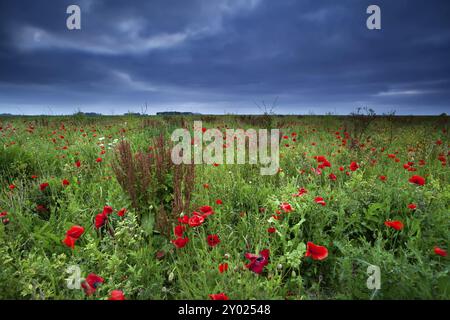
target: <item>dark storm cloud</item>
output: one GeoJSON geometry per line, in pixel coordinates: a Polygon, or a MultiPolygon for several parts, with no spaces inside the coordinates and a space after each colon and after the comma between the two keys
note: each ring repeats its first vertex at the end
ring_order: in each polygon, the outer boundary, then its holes
{"type": "Polygon", "coordinates": [[[147,102],[152,112],[164,110],[180,110],[216,113],[260,113],[256,104],[265,101],[269,106],[278,96],[276,113],[334,112],[345,114],[360,106],[370,106],[380,113],[396,109],[397,113],[438,114],[450,110],[450,4],[447,0],[423,1],[376,1],[286,0],[280,1],[258,0],[243,0],[135,1],[131,2],[106,0],[47,1],[5,0],[0,5],[0,112],[27,113],[71,113],[77,109],[109,113],[122,113],[129,110],[138,111],[147,102]],[[82,11],[82,31],[68,31],[65,25],[66,9],[69,4],[79,4],[82,11]],[[380,5],[382,12],[382,30],[371,31],[366,28],[366,8],[372,4],[380,5]]]}

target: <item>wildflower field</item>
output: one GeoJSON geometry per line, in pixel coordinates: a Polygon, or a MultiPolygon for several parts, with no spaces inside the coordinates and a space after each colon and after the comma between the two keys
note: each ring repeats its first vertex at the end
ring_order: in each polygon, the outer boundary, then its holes
{"type": "Polygon", "coordinates": [[[450,287],[448,251],[449,241],[450,186],[448,117],[288,116],[131,116],[3,117],[0,121],[0,299],[350,299],[450,299],[450,287]],[[280,167],[275,175],[260,175],[260,166],[248,164],[228,164],[174,165],[171,160],[171,133],[178,128],[193,130],[193,120],[201,120],[205,129],[280,128],[280,167]],[[379,287],[371,287],[370,266],[379,268],[379,287]]]}

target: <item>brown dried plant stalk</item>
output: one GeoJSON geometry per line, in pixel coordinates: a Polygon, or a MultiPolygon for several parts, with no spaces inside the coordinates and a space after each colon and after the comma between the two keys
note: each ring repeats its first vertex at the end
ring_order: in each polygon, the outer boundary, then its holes
{"type": "Polygon", "coordinates": [[[150,152],[140,152],[133,153],[130,143],[124,140],[118,144],[115,160],[112,167],[118,181],[124,192],[128,194],[133,207],[137,213],[140,221],[143,215],[148,214],[154,214],[155,230],[166,236],[170,237],[173,224],[179,216],[181,212],[187,212],[189,209],[195,182],[195,174],[194,165],[174,165],[171,159],[171,145],[166,140],[163,133],[153,140],[153,147],[150,152]]]}

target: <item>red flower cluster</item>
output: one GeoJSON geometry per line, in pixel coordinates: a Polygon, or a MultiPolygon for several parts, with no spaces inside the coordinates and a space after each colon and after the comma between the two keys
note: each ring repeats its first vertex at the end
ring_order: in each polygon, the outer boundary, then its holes
{"type": "Polygon", "coordinates": [[[324,169],[326,167],[331,167],[331,163],[324,157],[326,156],[316,156],[315,158],[319,164],[318,167],[318,169],[324,169]]]}
{"type": "MultiPolygon", "coordinates": [[[[183,235],[186,230],[184,225],[188,225],[193,228],[201,226],[204,222],[207,217],[214,214],[214,209],[210,206],[203,206],[199,208],[199,212],[194,211],[191,217],[185,215],[177,220],[182,225],[175,226],[174,233],[177,238],[170,241],[178,248],[182,248],[188,243],[189,239],[188,237],[183,237],[183,235]]],[[[213,246],[217,245],[220,241],[217,235],[209,235],[207,239],[209,245],[213,246]]]]}
{"type": "MultiPolygon", "coordinates": [[[[186,227],[182,225],[179,225],[174,228],[174,233],[177,238],[176,239],[171,241],[175,246],[177,248],[182,248],[188,243],[189,239],[188,237],[183,237],[186,227]]],[[[183,218],[186,217],[188,216],[183,216],[183,218]]]]}

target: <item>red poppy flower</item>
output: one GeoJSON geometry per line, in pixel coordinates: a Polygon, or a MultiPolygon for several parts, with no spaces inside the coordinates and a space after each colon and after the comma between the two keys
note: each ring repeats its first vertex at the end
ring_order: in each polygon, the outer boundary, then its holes
{"type": "Polygon", "coordinates": [[[80,226],[73,226],[66,232],[66,236],[64,240],[63,241],[65,245],[73,249],[75,245],[76,240],[78,240],[84,232],[84,228],[80,226]]]}
{"type": "Polygon", "coordinates": [[[66,246],[70,248],[74,249],[75,244],[76,240],[76,239],[69,236],[66,236],[64,240],[63,241],[66,246]]]}
{"type": "Polygon", "coordinates": [[[184,217],[178,218],[178,221],[183,224],[188,224],[189,222],[189,216],[187,215],[182,216],[184,217]]]}
{"type": "Polygon", "coordinates": [[[82,285],[81,285],[84,290],[86,295],[88,295],[88,296],[93,294],[101,283],[104,283],[104,279],[101,277],[93,273],[90,273],[86,278],[82,285]]]}
{"type": "Polygon", "coordinates": [[[41,191],[44,191],[49,185],[50,184],[46,182],[41,184],[40,185],[39,187],[41,191]]]}
{"type": "Polygon", "coordinates": [[[383,175],[379,177],[380,180],[384,182],[385,181],[387,180],[387,177],[383,175]]]}
{"type": "Polygon", "coordinates": [[[63,186],[67,186],[71,183],[66,179],[64,179],[62,182],[63,186]]]}
{"type": "Polygon", "coordinates": [[[75,165],[78,169],[81,165],[81,162],[79,160],[75,162],[75,165]]]}
{"type": "Polygon", "coordinates": [[[71,227],[66,233],[66,235],[76,239],[80,238],[82,234],[83,234],[85,230],[84,227],[75,225],[77,226],[75,226],[71,227]]]}
{"type": "Polygon", "coordinates": [[[221,199],[217,199],[216,202],[217,205],[222,205],[223,203],[221,199]]]}
{"type": "Polygon", "coordinates": [[[293,210],[293,209],[290,204],[285,202],[286,203],[282,203],[280,206],[281,209],[286,213],[292,212],[293,210]]]}
{"type": "Polygon", "coordinates": [[[228,263],[221,263],[223,264],[219,264],[219,272],[222,273],[226,272],[228,269],[228,263]]]}
{"type": "Polygon", "coordinates": [[[310,257],[314,260],[324,260],[328,255],[328,251],[326,247],[318,245],[316,245],[312,242],[307,242],[307,249],[305,255],[307,257],[312,256],[310,257]]]}
{"type": "Polygon", "coordinates": [[[104,214],[111,214],[113,212],[113,208],[110,206],[104,206],[103,211],[104,214]]]}
{"type": "Polygon", "coordinates": [[[317,156],[315,157],[317,161],[317,162],[321,163],[326,161],[326,157],[324,156],[317,156]]]}
{"type": "Polygon", "coordinates": [[[40,212],[48,212],[48,209],[43,205],[37,205],[36,208],[37,211],[40,212]]]}
{"type": "Polygon", "coordinates": [[[329,174],[329,179],[333,181],[336,181],[337,179],[336,175],[332,173],[329,174]]]}
{"type": "Polygon", "coordinates": [[[299,190],[298,188],[298,193],[293,195],[295,197],[299,197],[307,193],[308,191],[304,188],[300,188],[299,190]]]}
{"type": "Polygon", "coordinates": [[[182,237],[185,230],[185,226],[179,225],[178,225],[174,228],[174,232],[175,236],[180,237],[182,237]]]}
{"type": "Polygon", "coordinates": [[[351,171],[356,171],[359,167],[359,165],[355,162],[351,162],[350,166],[349,166],[351,171]]]}
{"type": "Polygon", "coordinates": [[[435,248],[434,246],[434,250],[435,254],[439,255],[443,257],[446,257],[447,255],[447,251],[436,246],[435,248]]]}
{"type": "Polygon", "coordinates": [[[107,215],[103,212],[98,214],[97,214],[95,218],[95,227],[98,229],[102,227],[106,222],[107,219],[107,215]]]}
{"type": "Polygon", "coordinates": [[[326,160],[321,164],[322,168],[329,167],[331,167],[331,163],[327,160],[326,160]]]}
{"type": "Polygon", "coordinates": [[[410,183],[412,183],[422,186],[425,184],[425,178],[422,177],[418,175],[416,175],[412,176],[409,180],[410,183]]]}
{"type": "Polygon", "coordinates": [[[321,204],[323,206],[327,205],[326,204],[323,198],[321,197],[317,197],[313,200],[318,204],[321,204]]]}
{"type": "Polygon", "coordinates": [[[39,177],[36,175],[32,175],[31,177],[32,179],[36,179],[39,177]]]}
{"type": "Polygon", "coordinates": [[[272,234],[272,233],[276,232],[276,228],[274,227],[270,227],[267,229],[268,233],[272,234]]]}
{"type": "Polygon", "coordinates": [[[344,171],[344,167],[342,166],[340,166],[339,169],[340,171],[344,171]]]}
{"type": "Polygon", "coordinates": [[[159,260],[163,259],[165,255],[165,251],[161,250],[159,251],[157,251],[156,254],[156,258],[159,260]]]}
{"type": "Polygon", "coordinates": [[[208,235],[207,238],[208,245],[211,247],[213,247],[220,243],[220,240],[218,236],[216,235],[208,235]]]}
{"type": "Polygon", "coordinates": [[[117,301],[125,300],[125,297],[122,291],[120,290],[113,290],[112,292],[111,290],[110,296],[108,300],[112,300],[117,301]]]}
{"type": "Polygon", "coordinates": [[[413,203],[410,204],[409,203],[407,207],[412,210],[414,210],[418,207],[413,203]]]}
{"type": "Polygon", "coordinates": [[[202,206],[200,209],[200,211],[205,215],[203,216],[208,216],[214,214],[214,212],[212,208],[213,207],[207,206],[202,206]]]}
{"type": "Polygon", "coordinates": [[[0,218],[2,218],[6,217],[8,213],[5,211],[0,213],[0,218]]]}
{"type": "Polygon", "coordinates": [[[211,294],[207,295],[209,296],[211,300],[229,300],[228,296],[227,296],[223,293],[219,293],[217,294],[211,294]]]}
{"type": "Polygon", "coordinates": [[[125,214],[127,210],[126,208],[122,208],[122,209],[118,211],[118,216],[123,217],[125,214]]]}
{"type": "Polygon", "coordinates": [[[385,224],[388,227],[392,228],[396,230],[402,230],[404,226],[404,224],[400,221],[396,220],[394,221],[385,221],[384,225],[385,224]]]}
{"type": "Polygon", "coordinates": [[[100,157],[99,156],[96,160],[97,164],[98,163],[102,162],[103,159],[100,157]]]}
{"type": "Polygon", "coordinates": [[[245,254],[245,258],[251,261],[247,264],[246,267],[247,268],[254,272],[258,274],[262,273],[264,267],[268,264],[270,251],[267,249],[265,249],[261,251],[259,256],[254,254],[248,253],[245,254]]]}
{"type": "Polygon", "coordinates": [[[189,239],[188,237],[182,238],[180,237],[175,240],[170,241],[177,247],[175,248],[182,248],[188,243],[189,239]]]}
{"type": "Polygon", "coordinates": [[[190,219],[189,217],[188,223],[190,227],[196,227],[201,225],[204,221],[204,217],[202,216],[197,215],[193,215],[190,219]]]}

